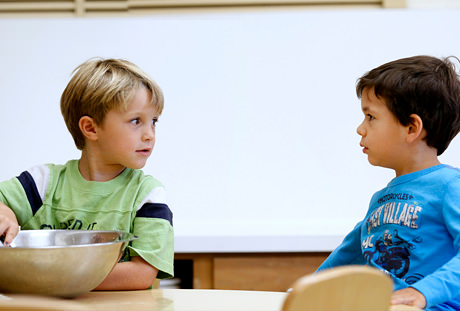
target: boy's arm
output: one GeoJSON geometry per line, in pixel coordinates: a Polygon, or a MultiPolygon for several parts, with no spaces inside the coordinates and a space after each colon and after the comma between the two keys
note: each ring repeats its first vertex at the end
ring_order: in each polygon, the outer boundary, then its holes
{"type": "Polygon", "coordinates": [[[342,242],[329,256],[320,266],[317,271],[325,269],[344,265],[353,264],[364,264],[365,262],[362,256],[361,243],[361,229],[362,221],[356,225],[352,231],[348,233],[342,242]]]}
{"type": "Polygon", "coordinates": [[[458,254],[445,264],[437,269],[436,271],[420,280],[409,286],[424,294],[426,301],[428,307],[449,301],[457,296],[460,290],[460,269],[459,271],[460,263],[460,251],[458,254]]]}
{"type": "MultiPolygon", "coordinates": [[[[452,238],[457,254],[443,265],[437,268],[433,273],[426,276],[410,286],[423,294],[426,301],[427,307],[446,302],[458,297],[460,290],[460,224],[458,220],[460,219],[460,208],[458,204],[460,197],[460,178],[455,182],[451,182],[443,191],[445,194],[442,209],[442,214],[443,220],[448,231],[452,238]]],[[[439,254],[431,254],[434,256],[439,256],[439,254]]]]}
{"type": "Polygon", "coordinates": [[[4,203],[0,202],[0,236],[4,236],[4,245],[9,246],[18,233],[19,227],[17,219],[13,211],[7,206],[4,203]]]}
{"type": "Polygon", "coordinates": [[[101,284],[97,286],[94,290],[140,290],[149,288],[157,276],[158,270],[149,264],[139,256],[131,257],[131,261],[117,263],[113,269],[101,284]]]}

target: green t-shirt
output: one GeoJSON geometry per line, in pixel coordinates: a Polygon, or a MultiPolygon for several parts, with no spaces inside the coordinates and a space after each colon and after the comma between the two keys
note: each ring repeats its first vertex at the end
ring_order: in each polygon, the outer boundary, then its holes
{"type": "Polygon", "coordinates": [[[105,182],[86,181],[81,175],[78,169],[78,160],[72,160],[63,165],[55,165],[51,164],[35,166],[17,177],[0,183],[0,201],[12,209],[17,218],[22,230],[43,229],[104,230],[119,230],[132,233],[139,237],[129,244],[124,259],[128,261],[130,256],[140,256],[150,264],[159,270],[157,278],[168,278],[173,276],[174,245],[174,236],[172,224],[172,214],[166,202],[166,193],[162,184],[151,176],[145,175],[142,171],[127,168],[118,176],[112,180],[105,182]]]}

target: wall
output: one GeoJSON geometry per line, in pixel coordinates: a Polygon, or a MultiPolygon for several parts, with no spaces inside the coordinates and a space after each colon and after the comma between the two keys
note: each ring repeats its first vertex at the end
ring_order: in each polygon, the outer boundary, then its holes
{"type": "MultiPolygon", "coordinates": [[[[286,11],[280,12],[262,12],[154,15],[140,18],[60,19],[0,19],[0,103],[2,110],[0,117],[0,181],[9,178],[37,163],[62,163],[79,155],[59,113],[59,98],[74,68],[86,59],[95,56],[126,58],[136,63],[155,78],[166,94],[166,107],[158,125],[156,149],[144,170],[160,179],[167,186],[174,215],[177,237],[256,237],[343,236],[364,214],[371,195],[393,178],[393,172],[369,165],[360,148],[356,129],[363,117],[354,90],[355,80],[365,72],[389,60],[419,54],[429,54],[437,56],[460,55],[460,41],[453,38],[452,31],[460,26],[460,11],[392,10],[320,11],[286,11]]],[[[457,138],[441,160],[460,167],[460,146],[457,138]]],[[[301,241],[299,248],[310,248],[301,241]]]]}
{"type": "Polygon", "coordinates": [[[413,9],[421,9],[419,8],[427,9],[448,8],[460,8],[460,1],[458,0],[406,0],[407,7],[413,9]]]}

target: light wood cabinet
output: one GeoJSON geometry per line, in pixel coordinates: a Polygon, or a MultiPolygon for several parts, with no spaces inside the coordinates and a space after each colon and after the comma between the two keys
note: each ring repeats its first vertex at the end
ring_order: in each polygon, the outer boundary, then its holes
{"type": "Polygon", "coordinates": [[[313,273],[318,267],[327,257],[329,253],[320,253],[313,252],[309,253],[247,253],[235,254],[231,253],[201,254],[175,254],[176,261],[181,260],[187,260],[192,261],[193,277],[193,289],[200,289],[254,290],[265,291],[285,291],[292,285],[294,281],[304,275],[313,273]]]}

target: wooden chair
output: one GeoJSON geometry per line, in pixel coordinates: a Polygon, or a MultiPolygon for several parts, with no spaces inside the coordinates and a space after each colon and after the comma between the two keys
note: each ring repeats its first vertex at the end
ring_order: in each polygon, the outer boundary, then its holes
{"type": "Polygon", "coordinates": [[[390,301],[393,288],[393,284],[391,278],[377,269],[366,266],[359,266],[345,266],[333,268],[302,277],[293,284],[292,289],[288,294],[282,306],[282,311],[386,311],[390,310],[390,301]]]}

